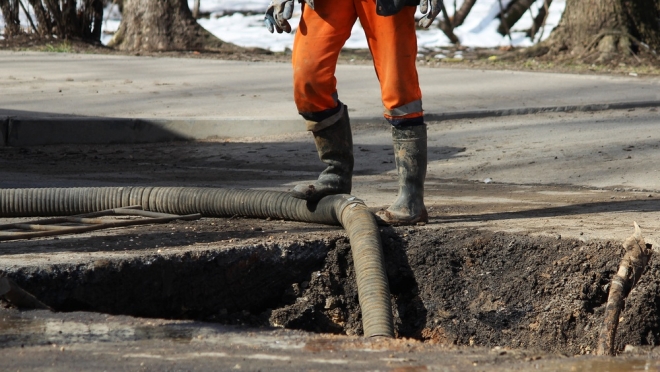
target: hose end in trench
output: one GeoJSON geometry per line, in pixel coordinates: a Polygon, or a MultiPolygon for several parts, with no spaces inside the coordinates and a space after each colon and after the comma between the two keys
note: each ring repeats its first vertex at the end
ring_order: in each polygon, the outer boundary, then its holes
{"type": "Polygon", "coordinates": [[[349,197],[339,212],[341,225],[346,229],[349,236],[356,275],[359,301],[362,314],[364,337],[379,337],[394,338],[394,331],[390,289],[385,268],[385,262],[379,230],[374,216],[362,201],[354,197],[349,197]]]}

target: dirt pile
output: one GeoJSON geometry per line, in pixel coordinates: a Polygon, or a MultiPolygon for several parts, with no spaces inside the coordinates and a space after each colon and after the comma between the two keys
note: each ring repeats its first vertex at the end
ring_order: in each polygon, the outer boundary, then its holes
{"type": "MultiPolygon", "coordinates": [[[[538,237],[471,230],[450,231],[419,228],[386,228],[382,232],[398,336],[411,337],[438,343],[539,349],[571,355],[593,353],[606,302],[609,282],[619,263],[622,253],[621,242],[587,242],[548,237],[538,237]]],[[[274,325],[320,332],[361,333],[357,294],[349,244],[340,239],[329,252],[323,269],[313,273],[308,282],[293,285],[287,292],[289,304],[272,311],[269,322],[274,325]]],[[[627,302],[617,339],[618,351],[626,345],[657,345],[659,340],[660,264],[652,264],[627,302]]]]}

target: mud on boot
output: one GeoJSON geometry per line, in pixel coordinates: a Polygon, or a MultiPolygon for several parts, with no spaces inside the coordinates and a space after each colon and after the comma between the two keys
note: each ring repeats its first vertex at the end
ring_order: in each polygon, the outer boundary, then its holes
{"type": "Polygon", "coordinates": [[[393,225],[413,225],[420,222],[428,222],[428,214],[424,202],[424,186],[427,164],[427,131],[426,124],[398,128],[392,126],[392,136],[398,179],[399,189],[397,199],[387,210],[376,212],[378,223],[393,225]]]}
{"type": "Polygon", "coordinates": [[[335,123],[321,130],[312,132],[320,160],[328,166],[320,175],[317,181],[311,184],[297,184],[290,193],[294,197],[315,202],[328,195],[341,194],[350,194],[352,186],[352,173],[354,164],[353,151],[353,143],[347,107],[343,105],[340,118],[335,123]]]}

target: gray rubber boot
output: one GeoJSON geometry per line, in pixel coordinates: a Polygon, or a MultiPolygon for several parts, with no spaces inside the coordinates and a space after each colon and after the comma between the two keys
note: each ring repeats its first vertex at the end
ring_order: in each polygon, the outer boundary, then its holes
{"type": "Polygon", "coordinates": [[[398,177],[399,190],[397,199],[387,210],[378,212],[377,217],[384,223],[391,225],[411,225],[421,222],[428,223],[428,214],[424,202],[424,187],[427,165],[427,129],[425,124],[421,125],[400,128],[392,127],[393,144],[398,177]]]}
{"type": "Polygon", "coordinates": [[[326,169],[321,173],[317,181],[312,184],[302,184],[295,186],[291,192],[292,196],[300,199],[304,199],[315,202],[328,195],[341,194],[350,194],[352,186],[352,173],[354,164],[352,135],[348,113],[348,109],[346,107],[342,116],[335,124],[313,133],[316,146],[321,161],[328,165],[326,169]]]}

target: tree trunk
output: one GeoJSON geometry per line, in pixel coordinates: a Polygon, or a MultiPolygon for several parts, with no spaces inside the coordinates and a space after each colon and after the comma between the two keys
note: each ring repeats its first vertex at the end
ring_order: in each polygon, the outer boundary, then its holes
{"type": "Polygon", "coordinates": [[[36,16],[37,22],[38,33],[42,36],[50,36],[52,32],[52,27],[53,27],[50,15],[46,11],[41,0],[28,0],[29,4],[31,5],[34,10],[36,16]]]}
{"type": "Polygon", "coordinates": [[[186,0],[123,0],[123,6],[122,21],[118,30],[109,45],[118,49],[128,51],[158,51],[218,49],[223,47],[225,43],[218,39],[199,25],[193,17],[186,0]]]}
{"type": "Polygon", "coordinates": [[[660,28],[657,0],[567,0],[565,10],[559,24],[545,44],[550,52],[568,52],[572,57],[585,58],[595,58],[600,62],[605,62],[618,55],[627,55],[638,52],[640,48],[647,48],[654,50],[660,48],[660,28]]]}
{"type": "MultiPolygon", "coordinates": [[[[54,35],[61,39],[76,39],[100,43],[103,8],[102,0],[27,0],[34,10],[38,24],[34,25],[32,18],[28,16],[28,20],[37,35],[44,38],[50,38],[54,35]]],[[[26,6],[24,0],[0,0],[0,8],[6,22],[5,37],[10,38],[28,32],[26,27],[21,27],[19,16],[19,9],[26,6]]]]}
{"type": "Polygon", "coordinates": [[[58,0],[44,0],[45,5],[53,21],[53,28],[52,32],[60,37],[62,35],[66,35],[65,21],[62,15],[62,12],[60,8],[58,0]]]}
{"type": "Polygon", "coordinates": [[[0,10],[3,14],[6,26],[5,27],[5,37],[10,38],[17,35],[21,33],[21,30],[19,16],[19,7],[18,0],[0,0],[0,10]]]}

